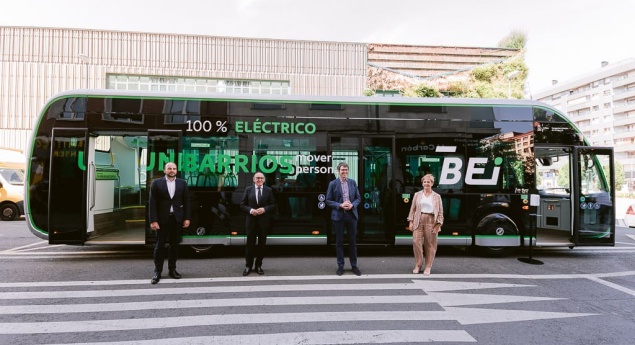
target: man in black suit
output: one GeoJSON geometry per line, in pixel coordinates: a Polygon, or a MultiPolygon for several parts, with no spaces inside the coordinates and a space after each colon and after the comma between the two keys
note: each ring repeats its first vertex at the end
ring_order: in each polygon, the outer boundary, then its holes
{"type": "Polygon", "coordinates": [[[361,197],[356,183],[353,179],[347,178],[349,170],[349,165],[345,162],[340,162],[337,167],[339,177],[329,183],[326,198],[326,203],[331,209],[331,218],[336,237],[336,251],[338,268],[336,274],[342,276],[344,269],[344,249],[343,245],[344,237],[344,231],[346,230],[348,238],[349,250],[349,258],[353,273],[360,277],[361,272],[357,266],[357,250],[356,239],[358,214],[357,207],[361,202],[361,197]]]}
{"type": "Polygon", "coordinates": [[[265,178],[264,173],[258,172],[253,176],[254,185],[246,188],[245,192],[240,204],[241,210],[247,213],[246,220],[247,243],[246,252],[246,264],[243,272],[243,276],[247,275],[251,272],[255,256],[255,270],[259,275],[263,275],[262,263],[264,256],[267,234],[271,229],[271,213],[275,208],[275,202],[272,189],[268,186],[264,186],[265,178]],[[258,239],[258,244],[256,247],[256,236],[258,239]]]}
{"type": "Polygon", "coordinates": [[[181,275],[176,270],[176,264],[178,257],[178,250],[181,239],[181,228],[186,228],[190,226],[191,212],[189,194],[187,183],[184,179],[176,178],[177,170],[176,163],[170,162],[165,165],[164,170],[165,176],[152,181],[150,189],[149,206],[149,216],[150,228],[156,232],[156,239],[154,251],[154,257],[155,269],[154,274],[151,280],[151,284],[157,284],[160,280],[164,262],[164,248],[167,240],[170,244],[168,262],[169,276],[175,279],[180,279],[181,275]]]}

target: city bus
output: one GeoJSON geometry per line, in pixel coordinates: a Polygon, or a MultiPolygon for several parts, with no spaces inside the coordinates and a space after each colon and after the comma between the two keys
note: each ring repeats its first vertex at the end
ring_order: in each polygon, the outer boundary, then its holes
{"type": "Polygon", "coordinates": [[[268,245],[333,245],[334,235],[325,198],[328,183],[337,177],[336,164],[344,161],[350,166],[349,177],[357,181],[363,201],[359,204],[358,244],[395,246],[412,244],[407,219],[414,193],[422,189],[421,177],[429,172],[436,177],[433,189],[442,196],[445,221],[437,242],[442,245],[480,248],[490,254],[502,254],[525,246],[612,246],[615,242],[615,198],[612,148],[589,146],[580,131],[559,111],[543,103],[527,100],[381,97],[327,97],[245,94],[199,94],[106,90],[81,90],[62,93],[49,100],[35,123],[28,155],[25,201],[26,220],[31,232],[53,244],[89,245],[152,244],[155,236],[149,227],[147,213],[148,190],[152,179],[162,177],[165,163],[176,162],[179,175],[189,186],[193,211],[191,226],[183,231],[182,245],[210,254],[219,245],[245,245],[245,216],[238,205],[255,172],[262,171],[277,200],[273,229],[268,237],[268,245]]]}

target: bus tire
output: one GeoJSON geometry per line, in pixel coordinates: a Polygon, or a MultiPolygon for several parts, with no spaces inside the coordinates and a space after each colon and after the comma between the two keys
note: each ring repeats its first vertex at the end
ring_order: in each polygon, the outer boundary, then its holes
{"type": "Polygon", "coordinates": [[[6,203],[1,206],[0,207],[0,219],[4,221],[11,221],[17,219],[19,216],[19,210],[17,206],[17,205],[10,203],[6,203]]]}
{"type": "Polygon", "coordinates": [[[194,251],[195,255],[205,256],[209,256],[213,251],[213,249],[215,245],[190,245],[190,248],[194,251]]]}
{"type": "MultiPolygon", "coordinates": [[[[477,224],[477,234],[480,235],[498,236],[513,235],[518,235],[519,233],[518,229],[514,221],[506,215],[502,213],[492,213],[483,217],[477,224]]],[[[486,256],[495,257],[502,257],[510,255],[518,249],[518,246],[481,246],[480,249],[486,256]]]]}

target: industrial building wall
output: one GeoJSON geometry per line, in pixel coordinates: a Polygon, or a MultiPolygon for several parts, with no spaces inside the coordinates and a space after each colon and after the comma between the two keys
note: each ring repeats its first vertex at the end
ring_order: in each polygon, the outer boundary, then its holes
{"type": "Polygon", "coordinates": [[[290,94],[350,96],[361,96],[365,87],[367,51],[366,43],[352,43],[279,40],[107,31],[47,28],[0,27],[0,146],[25,149],[33,122],[48,99],[60,91],[85,88],[106,88],[107,76],[111,74],[262,81],[288,81],[290,94]]]}

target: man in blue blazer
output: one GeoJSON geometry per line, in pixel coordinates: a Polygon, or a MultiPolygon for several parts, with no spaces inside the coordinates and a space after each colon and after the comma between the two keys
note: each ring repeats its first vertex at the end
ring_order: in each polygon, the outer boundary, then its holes
{"type": "Polygon", "coordinates": [[[326,203],[331,209],[331,218],[336,237],[336,246],[337,262],[338,268],[336,272],[337,275],[342,275],[344,270],[344,254],[343,241],[345,228],[348,236],[349,250],[349,258],[353,273],[360,276],[361,272],[357,266],[357,251],[356,238],[358,214],[357,207],[361,201],[361,197],[356,182],[352,179],[347,178],[349,168],[348,164],[344,162],[340,162],[337,167],[339,177],[329,183],[326,199],[326,203]]]}
{"type": "Polygon", "coordinates": [[[150,228],[156,232],[156,240],[154,250],[154,259],[155,269],[154,274],[151,280],[151,284],[157,284],[160,280],[164,262],[164,248],[167,241],[170,242],[168,262],[169,276],[175,279],[180,279],[181,275],[176,270],[176,264],[178,257],[178,250],[181,239],[181,229],[189,227],[191,218],[191,211],[188,186],[184,179],[176,178],[177,170],[176,163],[170,162],[165,165],[164,170],[165,176],[152,181],[150,189],[149,204],[149,216],[150,228]]]}
{"type": "Polygon", "coordinates": [[[272,213],[275,208],[275,201],[272,190],[269,186],[264,186],[265,178],[264,173],[258,172],[253,177],[254,185],[247,187],[240,204],[241,211],[247,213],[246,220],[247,243],[245,256],[246,262],[245,268],[243,272],[243,276],[249,275],[252,270],[255,256],[255,269],[258,275],[263,275],[262,263],[264,257],[267,234],[271,230],[272,224],[272,213]],[[258,240],[258,244],[256,248],[256,236],[258,240]]]}

